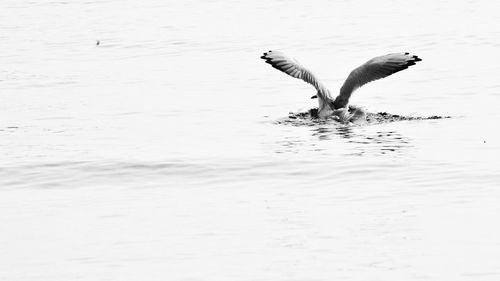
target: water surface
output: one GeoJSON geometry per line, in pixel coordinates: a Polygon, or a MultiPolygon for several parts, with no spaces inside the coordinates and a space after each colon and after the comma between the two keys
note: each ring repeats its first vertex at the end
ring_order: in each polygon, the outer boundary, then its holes
{"type": "Polygon", "coordinates": [[[0,5],[0,238],[0,280],[466,280],[498,280],[500,276],[500,233],[496,222],[500,217],[500,136],[498,132],[500,95],[499,68],[500,27],[496,4],[482,1],[421,1],[413,3],[386,0],[373,4],[361,1],[134,1],[4,1],[0,5]],[[291,112],[302,112],[316,106],[313,88],[266,65],[258,56],[270,49],[278,49],[298,59],[324,81],[334,94],[352,69],[374,56],[403,51],[415,53],[424,60],[407,70],[365,86],[353,95],[351,102],[373,112],[387,112],[409,116],[453,116],[449,119],[394,122],[361,126],[323,123],[307,126],[277,124],[291,112]]]}

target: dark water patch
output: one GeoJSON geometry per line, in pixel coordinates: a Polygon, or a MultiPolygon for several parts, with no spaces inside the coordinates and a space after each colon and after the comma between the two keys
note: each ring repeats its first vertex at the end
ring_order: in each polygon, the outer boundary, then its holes
{"type": "MultiPolygon", "coordinates": [[[[385,124],[398,121],[427,120],[443,119],[452,117],[446,116],[430,116],[426,117],[404,116],[385,112],[373,113],[366,113],[366,118],[355,122],[341,122],[334,118],[320,119],[317,116],[317,109],[315,108],[305,112],[293,113],[287,118],[283,118],[275,122],[275,124],[283,124],[298,127],[304,126],[311,128],[312,137],[317,137],[319,141],[327,141],[332,140],[332,145],[339,142],[347,144],[344,155],[370,156],[377,155],[400,155],[405,151],[414,147],[410,138],[394,130],[373,130],[376,128],[363,125],[385,124]]],[[[334,149],[331,145],[325,144],[315,148],[318,151],[334,149]]]]}
{"type": "Polygon", "coordinates": [[[366,118],[362,120],[357,120],[354,122],[342,122],[334,118],[318,119],[318,108],[313,108],[305,112],[300,112],[296,113],[290,112],[288,117],[276,121],[276,124],[283,124],[297,126],[313,126],[336,123],[339,124],[380,124],[401,121],[429,120],[446,119],[452,118],[450,116],[440,116],[436,115],[428,116],[407,116],[395,114],[384,112],[373,113],[369,112],[366,113],[366,118]]]}
{"type": "Polygon", "coordinates": [[[399,121],[425,120],[447,119],[451,118],[451,116],[440,116],[436,115],[424,117],[420,116],[404,116],[395,114],[391,114],[386,112],[381,112],[377,113],[368,113],[366,118],[368,123],[383,123],[399,121]]]}

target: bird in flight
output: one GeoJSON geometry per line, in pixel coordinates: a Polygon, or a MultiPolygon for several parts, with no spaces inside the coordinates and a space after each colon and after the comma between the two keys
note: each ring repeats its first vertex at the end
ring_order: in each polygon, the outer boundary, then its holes
{"type": "Polygon", "coordinates": [[[361,118],[365,118],[366,114],[362,109],[352,106],[350,111],[348,105],[349,99],[353,92],[365,84],[391,75],[402,70],[406,69],[421,60],[418,56],[407,53],[394,53],[373,58],[355,69],[351,72],[340,89],[339,95],[333,100],[329,90],[319,81],[311,71],[304,67],[296,60],[287,56],[279,51],[271,50],[265,53],[260,57],[273,67],[295,78],[300,79],[314,86],[318,93],[311,98],[318,98],[319,105],[318,112],[318,118],[324,118],[333,117],[338,119],[343,122],[355,121],[361,118]]]}

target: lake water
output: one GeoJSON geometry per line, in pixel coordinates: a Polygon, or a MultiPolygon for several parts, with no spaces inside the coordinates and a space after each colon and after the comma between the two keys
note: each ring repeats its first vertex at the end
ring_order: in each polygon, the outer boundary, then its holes
{"type": "Polygon", "coordinates": [[[94,1],[25,1],[1,0],[0,15],[0,280],[292,280],[500,280],[500,111],[500,31],[498,5],[495,1],[366,1],[94,1]],[[262,52],[272,49],[283,51],[309,68],[335,93],[351,70],[374,56],[407,51],[424,59],[419,64],[385,79],[363,86],[350,100],[372,112],[386,112],[411,116],[449,116],[453,118],[365,125],[318,124],[303,126],[277,124],[291,112],[305,111],[318,105],[311,86],[278,72],[258,58],[262,52]]]}

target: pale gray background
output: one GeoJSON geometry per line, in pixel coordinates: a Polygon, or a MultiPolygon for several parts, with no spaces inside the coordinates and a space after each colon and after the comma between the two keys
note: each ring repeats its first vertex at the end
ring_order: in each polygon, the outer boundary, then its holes
{"type": "Polygon", "coordinates": [[[496,1],[202,1],[0,1],[0,280],[295,280],[500,280],[500,150],[498,129],[500,97],[500,18],[496,1]],[[258,56],[270,49],[278,49],[298,59],[324,81],[335,94],[350,70],[374,56],[406,51],[419,55],[423,61],[407,70],[365,86],[353,95],[352,102],[372,112],[384,111],[411,116],[452,115],[453,119],[403,122],[363,126],[328,124],[302,127],[275,124],[290,111],[304,111],[316,105],[313,88],[266,65],[258,56]]]}

